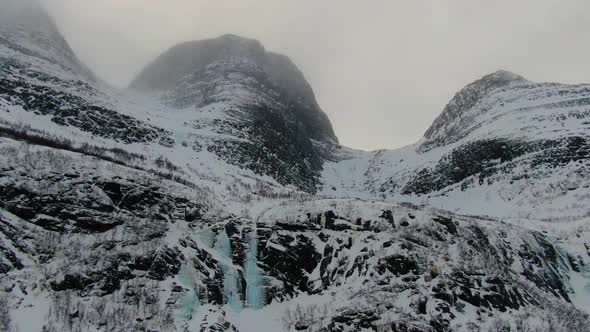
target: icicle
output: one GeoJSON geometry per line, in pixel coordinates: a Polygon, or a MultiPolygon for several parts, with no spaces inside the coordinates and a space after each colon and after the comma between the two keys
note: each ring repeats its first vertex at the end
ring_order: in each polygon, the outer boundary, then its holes
{"type": "Polygon", "coordinates": [[[260,272],[257,265],[257,257],[258,241],[256,229],[254,228],[250,235],[249,244],[249,248],[246,259],[244,268],[246,275],[246,280],[247,284],[246,291],[246,302],[249,307],[255,309],[261,309],[264,305],[263,292],[260,272]]]}
{"type": "Polygon", "coordinates": [[[198,310],[199,302],[198,294],[196,288],[190,268],[187,266],[183,266],[179,274],[179,280],[182,286],[189,289],[188,293],[184,295],[180,302],[182,309],[182,313],[185,319],[190,320],[194,312],[198,310]]]}
{"type": "Polygon", "coordinates": [[[242,307],[242,302],[240,297],[239,288],[240,290],[238,275],[236,270],[232,263],[232,253],[231,242],[226,232],[222,230],[217,236],[215,248],[223,257],[227,258],[227,263],[222,262],[222,270],[224,274],[224,279],[223,284],[225,301],[231,309],[237,312],[241,311],[242,307]]]}
{"type": "Polygon", "coordinates": [[[567,253],[559,246],[557,245],[553,245],[557,255],[557,263],[560,268],[565,272],[571,271],[573,269],[572,268],[567,257],[567,253]]]}
{"type": "Polygon", "coordinates": [[[212,230],[207,228],[199,232],[197,237],[195,240],[203,242],[206,246],[211,247],[213,247],[215,242],[215,234],[212,230]]]}

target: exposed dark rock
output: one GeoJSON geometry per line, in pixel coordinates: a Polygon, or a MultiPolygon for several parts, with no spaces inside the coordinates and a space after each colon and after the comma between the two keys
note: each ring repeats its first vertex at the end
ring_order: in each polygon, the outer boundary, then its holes
{"type": "Polygon", "coordinates": [[[12,250],[7,247],[2,243],[0,243],[0,273],[6,273],[11,270],[14,269],[20,270],[24,268],[24,266],[22,262],[16,255],[12,250]]]}
{"type": "Polygon", "coordinates": [[[120,289],[122,284],[125,280],[129,280],[134,278],[134,276],[129,269],[124,266],[120,265],[122,262],[115,261],[107,268],[101,271],[91,273],[91,277],[96,280],[97,280],[97,284],[100,291],[99,295],[106,295],[111,294],[120,289]]]}
{"type": "Polygon", "coordinates": [[[406,185],[402,191],[403,194],[425,194],[442,189],[453,184],[456,184],[473,175],[479,174],[479,178],[483,179],[497,172],[499,165],[512,160],[528,152],[535,151],[537,148],[535,144],[529,145],[523,142],[500,139],[490,139],[467,143],[457,148],[450,153],[442,157],[434,169],[425,168],[418,172],[412,180],[406,185]]]}
{"type": "MultiPolygon", "coordinates": [[[[24,110],[50,116],[52,122],[62,126],[71,126],[98,136],[111,139],[125,143],[146,142],[152,142],[170,134],[162,129],[154,127],[131,117],[104,107],[90,104],[84,99],[73,94],[68,94],[61,91],[56,91],[45,85],[34,85],[23,79],[19,80],[5,79],[9,75],[4,69],[8,67],[0,66],[0,97],[8,98],[17,105],[22,106],[24,110]]],[[[60,80],[49,76],[46,80],[60,80]]],[[[44,74],[36,73],[37,77],[44,74]]],[[[15,63],[11,63],[14,69],[15,63]]],[[[4,59],[0,59],[1,64],[4,59]]]]}
{"type": "Polygon", "coordinates": [[[50,286],[53,290],[57,291],[74,290],[84,290],[88,286],[95,282],[90,278],[81,274],[65,274],[62,280],[58,281],[51,281],[50,286]]]}
{"type": "Polygon", "coordinates": [[[375,313],[371,311],[346,311],[332,317],[331,322],[328,326],[328,331],[339,331],[345,326],[348,328],[352,328],[355,330],[370,329],[375,330],[376,326],[374,325],[375,321],[380,320],[379,316],[375,313]]]}
{"type": "Polygon", "coordinates": [[[352,267],[346,272],[346,276],[347,278],[352,276],[357,271],[357,275],[361,276],[366,274],[368,268],[366,262],[368,258],[369,255],[365,253],[360,255],[355,258],[352,267]]]}
{"type": "Polygon", "coordinates": [[[408,257],[401,255],[392,255],[385,258],[380,259],[377,267],[377,271],[382,274],[388,271],[399,277],[400,276],[405,275],[409,273],[418,273],[419,270],[418,265],[414,260],[408,257]]]}
{"type": "MultiPolygon", "coordinates": [[[[279,233],[277,237],[279,244],[287,250],[288,255],[272,246],[266,246],[266,240],[262,239],[259,240],[259,248],[263,263],[267,265],[270,274],[285,283],[285,293],[292,295],[299,291],[305,292],[309,291],[307,274],[312,272],[320,262],[321,256],[316,250],[311,240],[306,236],[299,234],[293,237],[279,233]]],[[[273,241],[278,241],[274,238],[273,241]]]]}
{"type": "MultiPolygon", "coordinates": [[[[462,145],[440,159],[433,169],[425,168],[419,171],[406,185],[402,190],[402,194],[427,194],[461,182],[472,176],[477,176],[479,184],[483,184],[485,179],[499,172],[504,172],[513,167],[509,162],[526,155],[530,160],[530,167],[548,166],[553,167],[563,166],[571,162],[576,162],[590,159],[590,144],[585,137],[574,136],[551,140],[540,140],[528,142],[502,139],[489,139],[471,142],[462,145]]],[[[471,185],[467,182],[463,182],[463,190],[471,185]]],[[[519,178],[526,178],[528,174],[522,174],[519,178]]]]}
{"type": "Polygon", "coordinates": [[[280,229],[288,231],[297,231],[302,232],[300,231],[315,230],[319,230],[322,228],[318,225],[313,223],[307,222],[290,223],[282,222],[276,222],[276,227],[277,225],[279,230],[280,229]]]}
{"type": "MultiPolygon", "coordinates": [[[[32,221],[35,224],[47,230],[59,232],[64,232],[68,223],[62,220],[53,217],[42,215],[40,215],[35,217],[32,221]]],[[[13,208],[12,210],[21,215],[24,215],[22,210],[19,211],[13,208]]]]}
{"type": "Polygon", "coordinates": [[[417,309],[419,314],[425,315],[426,314],[426,310],[427,306],[428,298],[424,298],[426,297],[423,298],[422,297],[418,303],[417,309]]]}
{"type": "Polygon", "coordinates": [[[92,217],[78,217],[76,220],[76,226],[86,231],[94,233],[101,233],[106,232],[124,223],[123,220],[116,220],[111,223],[102,222],[92,219],[92,217]]]}
{"type": "Polygon", "coordinates": [[[393,214],[391,210],[384,210],[380,217],[388,222],[391,226],[395,227],[394,219],[393,214]]]}
{"type": "Polygon", "coordinates": [[[457,228],[455,224],[453,222],[451,218],[447,218],[442,216],[438,216],[432,219],[434,221],[444,226],[450,234],[456,235],[457,233],[457,228]]]}
{"type": "Polygon", "coordinates": [[[390,326],[391,332],[431,332],[432,330],[431,326],[421,326],[418,322],[398,321],[399,322],[394,322],[390,324],[390,326]]]}
{"type": "Polygon", "coordinates": [[[151,258],[151,262],[150,266],[148,270],[148,277],[157,280],[163,280],[167,277],[176,275],[179,271],[184,258],[182,254],[178,248],[172,248],[166,247],[162,249],[157,251],[151,258]]]}

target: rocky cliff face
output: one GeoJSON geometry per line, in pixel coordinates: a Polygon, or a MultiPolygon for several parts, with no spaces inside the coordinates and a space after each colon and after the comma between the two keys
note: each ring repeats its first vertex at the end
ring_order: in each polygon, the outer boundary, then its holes
{"type": "Polygon", "coordinates": [[[542,330],[549,324],[570,331],[584,331],[587,327],[586,316],[573,305],[572,275],[585,271],[589,257],[567,252],[545,234],[493,221],[439,214],[433,210],[349,200],[319,200],[272,207],[254,219],[223,214],[211,200],[203,200],[203,192],[196,189],[188,191],[181,185],[103,162],[95,163],[80,155],[49,154],[41,149],[35,154],[37,166],[59,161],[65,164],[46,174],[22,167],[12,169],[3,161],[3,174],[7,175],[0,190],[6,209],[0,216],[3,284],[10,295],[16,318],[26,314],[39,318],[46,330],[159,330],[248,331],[247,322],[237,318],[244,311],[260,330],[314,330],[331,331],[392,330],[432,331],[467,330],[475,326],[492,329],[518,325],[542,330]]]}
{"type": "Polygon", "coordinates": [[[400,150],[365,152],[339,147],[329,122],[320,109],[307,82],[288,58],[265,51],[259,42],[233,36],[183,44],[171,49],[147,68],[132,85],[135,92],[119,93],[100,82],[81,65],[40,7],[16,12],[35,20],[2,20],[0,47],[0,330],[45,331],[492,331],[589,331],[590,250],[587,202],[587,103],[588,87],[532,83],[516,75],[498,71],[459,92],[421,142],[400,150]]]}

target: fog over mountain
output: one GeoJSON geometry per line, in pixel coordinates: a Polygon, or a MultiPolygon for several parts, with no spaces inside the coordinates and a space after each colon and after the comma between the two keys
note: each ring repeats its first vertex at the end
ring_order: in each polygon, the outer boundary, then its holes
{"type": "Polygon", "coordinates": [[[585,64],[590,56],[590,3],[582,0],[561,1],[553,0],[496,1],[490,2],[465,0],[435,1],[373,1],[366,3],[333,0],[321,1],[286,1],[264,0],[225,1],[187,0],[154,1],[130,0],[79,1],[75,0],[43,0],[76,52],[100,77],[118,86],[126,86],[143,67],[161,53],[179,42],[210,38],[231,33],[260,40],[269,50],[288,55],[299,67],[314,88],[320,104],[332,120],[342,143],[355,147],[369,149],[397,147],[417,141],[454,93],[475,78],[500,69],[516,72],[534,81],[554,81],[568,83],[586,82],[590,76],[590,68],[585,64]]]}

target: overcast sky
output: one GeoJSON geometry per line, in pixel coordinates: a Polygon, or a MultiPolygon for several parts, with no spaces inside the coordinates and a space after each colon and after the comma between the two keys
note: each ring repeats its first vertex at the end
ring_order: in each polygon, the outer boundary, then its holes
{"type": "Polygon", "coordinates": [[[590,1],[586,0],[414,0],[374,0],[362,1],[326,0],[42,0],[47,6],[74,50],[100,77],[117,86],[125,86],[149,62],[166,49],[179,42],[214,37],[228,33],[259,39],[267,49],[290,56],[310,81],[322,107],[329,116],[342,143],[356,148],[371,149],[399,147],[417,141],[453,95],[466,84],[497,69],[507,69],[536,81],[556,81],[569,83],[590,82],[590,1]]]}

